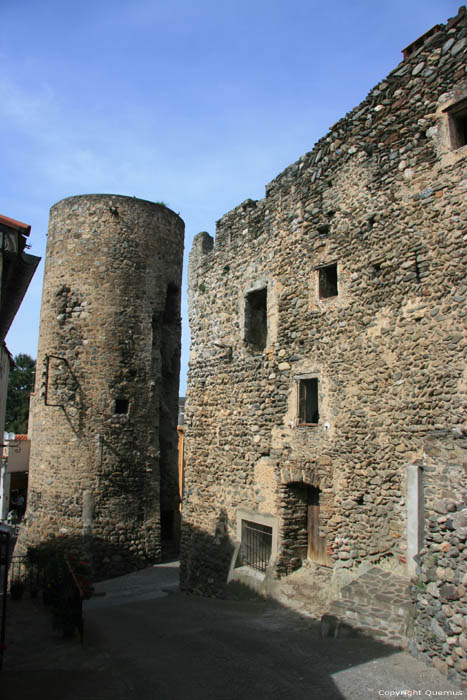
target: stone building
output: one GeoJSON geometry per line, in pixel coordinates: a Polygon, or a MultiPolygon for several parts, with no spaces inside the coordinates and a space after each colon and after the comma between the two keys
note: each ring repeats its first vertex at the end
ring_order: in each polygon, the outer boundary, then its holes
{"type": "Polygon", "coordinates": [[[5,338],[25,295],[33,276],[40,261],[39,257],[25,252],[30,246],[27,242],[31,229],[30,225],[0,214],[0,237],[1,241],[0,252],[0,436],[4,433],[9,370],[14,363],[5,343],[5,338]]]}
{"type": "Polygon", "coordinates": [[[68,198],[51,207],[41,315],[36,385],[31,408],[30,433],[32,441],[27,512],[19,543],[20,549],[55,535],[81,541],[84,536],[97,573],[111,575],[160,559],[162,541],[175,539],[179,526],[178,464],[177,459],[177,416],[180,349],[180,292],[183,250],[184,224],[176,214],[161,204],[115,195],[87,195],[68,198]]]}
{"type": "Polygon", "coordinates": [[[8,512],[12,509],[16,511],[18,516],[22,516],[24,511],[24,506],[26,502],[27,493],[30,447],[30,441],[27,435],[23,434],[19,434],[5,433],[3,441],[2,458],[0,469],[0,520],[7,520],[8,512]]]}
{"type": "MultiPolygon", "coordinates": [[[[207,233],[198,234],[191,249],[189,272],[191,351],[185,415],[185,469],[182,538],[182,585],[189,590],[221,595],[230,567],[242,562],[280,578],[310,561],[321,567],[351,568],[363,562],[390,561],[414,574],[416,556],[423,544],[423,468],[413,471],[423,458],[425,440],[434,431],[454,431],[461,436],[465,418],[466,224],[467,104],[467,16],[463,7],[456,17],[432,30],[404,50],[404,60],[306,154],[267,185],[265,199],[245,201],[218,221],[215,240],[207,233]]],[[[465,560],[452,580],[460,597],[465,560]]],[[[448,505],[457,512],[463,507],[459,488],[448,505]]]]}

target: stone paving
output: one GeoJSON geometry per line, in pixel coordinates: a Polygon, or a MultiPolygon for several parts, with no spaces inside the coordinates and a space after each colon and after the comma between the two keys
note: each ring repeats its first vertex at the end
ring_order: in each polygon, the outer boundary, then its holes
{"type": "Polygon", "coordinates": [[[38,601],[9,602],[9,622],[8,645],[4,668],[0,675],[2,700],[188,700],[371,700],[406,690],[418,690],[424,697],[426,692],[463,693],[435,671],[406,654],[368,638],[321,639],[319,622],[272,602],[258,599],[237,601],[201,598],[168,592],[177,586],[178,569],[172,564],[164,564],[98,585],[107,595],[86,603],[84,646],[77,640],[63,641],[51,628],[47,613],[38,601]]]}

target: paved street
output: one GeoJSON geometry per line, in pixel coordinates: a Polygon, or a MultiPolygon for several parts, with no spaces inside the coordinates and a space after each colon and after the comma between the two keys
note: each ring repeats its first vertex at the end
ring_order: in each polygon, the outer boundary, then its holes
{"type": "Polygon", "coordinates": [[[427,691],[461,691],[425,665],[406,654],[364,638],[320,639],[318,623],[272,603],[257,600],[225,601],[191,597],[175,592],[178,570],[175,564],[165,564],[98,585],[107,595],[86,602],[84,647],[76,640],[64,641],[52,631],[47,613],[38,602],[27,600],[9,604],[10,621],[7,653],[4,668],[0,675],[2,700],[243,700],[363,700],[390,696],[390,691],[417,690],[423,698],[427,691]]]}

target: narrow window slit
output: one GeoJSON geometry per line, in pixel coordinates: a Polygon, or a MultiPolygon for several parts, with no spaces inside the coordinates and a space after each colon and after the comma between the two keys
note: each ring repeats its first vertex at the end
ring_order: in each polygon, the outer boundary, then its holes
{"type": "Polygon", "coordinates": [[[317,424],[319,420],[318,384],[318,378],[312,378],[299,380],[299,401],[298,412],[299,424],[317,424]]]}
{"type": "Polygon", "coordinates": [[[267,287],[261,289],[252,291],[247,294],[245,301],[245,333],[244,337],[245,341],[253,350],[263,351],[267,344],[267,287]]]}
{"type": "Polygon", "coordinates": [[[333,297],[338,295],[338,286],[337,263],[335,263],[330,265],[324,266],[319,269],[319,295],[320,299],[333,297]]]}

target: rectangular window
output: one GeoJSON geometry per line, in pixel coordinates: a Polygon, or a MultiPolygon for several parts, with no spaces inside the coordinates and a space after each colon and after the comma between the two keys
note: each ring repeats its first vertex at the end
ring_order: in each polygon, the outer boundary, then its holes
{"type": "Polygon", "coordinates": [[[449,126],[451,145],[452,149],[456,150],[466,145],[467,143],[467,102],[465,99],[464,101],[455,105],[448,110],[449,126]]]}
{"type": "Polygon", "coordinates": [[[262,351],[266,347],[267,341],[267,288],[261,289],[249,292],[246,296],[245,303],[245,341],[255,350],[262,351]]]}
{"type": "Polygon", "coordinates": [[[268,526],[242,519],[241,564],[249,566],[263,572],[265,572],[270,560],[272,549],[272,528],[268,526]]]}
{"type": "Polygon", "coordinates": [[[299,379],[298,395],[298,414],[299,424],[317,424],[319,420],[318,393],[318,378],[299,379]]]}
{"type": "Polygon", "coordinates": [[[129,405],[129,400],[127,399],[122,398],[118,398],[116,399],[115,400],[115,408],[114,413],[117,414],[126,414],[128,413],[129,405]]]}
{"type": "Polygon", "coordinates": [[[333,263],[319,268],[319,295],[320,299],[333,297],[338,295],[337,263],[333,263]]]}

